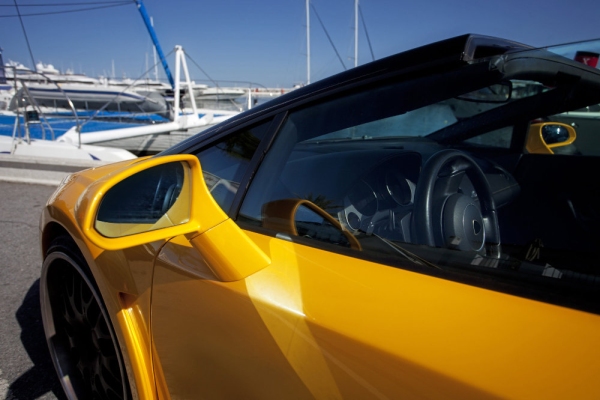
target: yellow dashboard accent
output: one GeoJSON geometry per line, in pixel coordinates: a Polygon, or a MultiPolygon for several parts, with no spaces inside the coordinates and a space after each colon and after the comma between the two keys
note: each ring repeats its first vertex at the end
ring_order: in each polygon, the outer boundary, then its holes
{"type": "Polygon", "coordinates": [[[323,218],[342,233],[348,240],[351,248],[361,250],[361,246],[357,239],[348,231],[343,228],[340,223],[329,214],[311,201],[303,199],[282,199],[269,202],[263,207],[263,227],[296,236],[298,235],[295,219],[296,213],[301,206],[304,206],[323,218]]]}

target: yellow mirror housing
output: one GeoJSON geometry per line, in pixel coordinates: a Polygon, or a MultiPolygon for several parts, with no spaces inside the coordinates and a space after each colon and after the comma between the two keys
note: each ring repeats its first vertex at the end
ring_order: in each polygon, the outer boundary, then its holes
{"type": "MultiPolygon", "coordinates": [[[[197,235],[225,221],[228,217],[215,201],[205,185],[199,161],[196,156],[188,154],[148,158],[115,171],[91,184],[78,200],[75,211],[76,218],[83,233],[94,245],[107,250],[118,250],[154,241],[167,239],[174,236],[192,234],[197,235]],[[156,167],[168,165],[177,163],[183,167],[183,179],[178,197],[168,210],[164,210],[156,221],[138,220],[111,222],[97,220],[103,202],[118,185],[127,186],[128,179],[156,167]],[[200,219],[200,205],[202,205],[202,219],[200,219]]],[[[135,191],[136,187],[130,187],[129,191],[135,191]]],[[[152,211],[148,209],[148,214],[152,211]]]]}
{"type": "Polygon", "coordinates": [[[526,145],[526,150],[531,154],[554,154],[554,149],[572,144],[576,139],[576,132],[574,128],[568,124],[556,122],[544,122],[540,123],[531,123],[529,130],[526,145]]]}

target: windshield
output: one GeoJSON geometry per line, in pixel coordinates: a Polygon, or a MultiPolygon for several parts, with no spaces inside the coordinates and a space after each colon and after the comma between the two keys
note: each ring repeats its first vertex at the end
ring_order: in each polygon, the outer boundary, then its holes
{"type": "MultiPolygon", "coordinates": [[[[497,92],[491,92],[496,85],[484,88],[456,97],[448,99],[397,115],[338,130],[313,138],[312,141],[335,140],[344,139],[351,140],[358,139],[362,140],[384,138],[410,138],[425,137],[478,115],[520,99],[536,95],[549,89],[538,82],[514,80],[506,82],[501,86],[509,90],[500,97],[497,92]]],[[[510,136],[492,141],[501,147],[507,147],[510,142],[510,136]]],[[[490,141],[481,138],[466,141],[483,144],[490,141]]]]}
{"type": "MultiPolygon", "coordinates": [[[[328,114],[345,113],[347,124],[329,124],[331,129],[313,136],[308,142],[391,139],[410,139],[421,138],[435,142],[499,148],[509,148],[514,142],[513,132],[516,124],[567,115],[574,112],[598,112],[599,97],[586,93],[573,102],[568,97],[582,88],[575,86],[583,70],[596,86],[600,86],[600,72],[597,68],[600,41],[596,40],[544,49],[536,49],[507,54],[493,58],[488,63],[479,61],[454,71],[404,83],[400,82],[392,86],[357,94],[351,97],[363,97],[357,102],[366,106],[363,110],[343,110],[344,102],[332,102],[328,107],[328,114]],[[499,65],[502,75],[490,73],[487,67],[492,64],[499,65]],[[556,71],[548,71],[548,65],[556,65],[556,71]],[[481,79],[472,79],[476,73],[481,79]],[[564,82],[556,80],[565,76],[564,82]],[[480,71],[483,64],[487,71],[480,71]]],[[[585,84],[584,92],[590,90],[590,85],[585,84]]]]}
{"type": "Polygon", "coordinates": [[[598,56],[600,53],[600,40],[596,39],[553,46],[547,48],[548,51],[572,60],[576,60],[591,67],[598,68],[598,56]]]}

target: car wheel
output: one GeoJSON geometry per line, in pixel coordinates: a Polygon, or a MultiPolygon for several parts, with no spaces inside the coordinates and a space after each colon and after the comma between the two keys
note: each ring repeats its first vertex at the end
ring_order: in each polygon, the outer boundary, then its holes
{"type": "Polygon", "coordinates": [[[63,237],[55,240],[49,249],[43,265],[40,286],[40,295],[43,324],[51,357],[65,393],[69,399],[127,399],[131,397],[127,376],[119,346],[104,304],[87,265],[73,242],[68,238],[63,237]]]}

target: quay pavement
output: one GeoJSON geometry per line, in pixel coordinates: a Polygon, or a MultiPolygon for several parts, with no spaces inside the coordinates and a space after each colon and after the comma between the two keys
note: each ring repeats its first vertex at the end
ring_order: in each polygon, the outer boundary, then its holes
{"type": "Polygon", "coordinates": [[[4,154],[0,154],[0,181],[36,184],[56,186],[61,182],[64,177],[71,173],[85,169],[100,166],[108,162],[89,160],[80,160],[53,158],[48,157],[42,158],[36,158],[4,154]]]}

